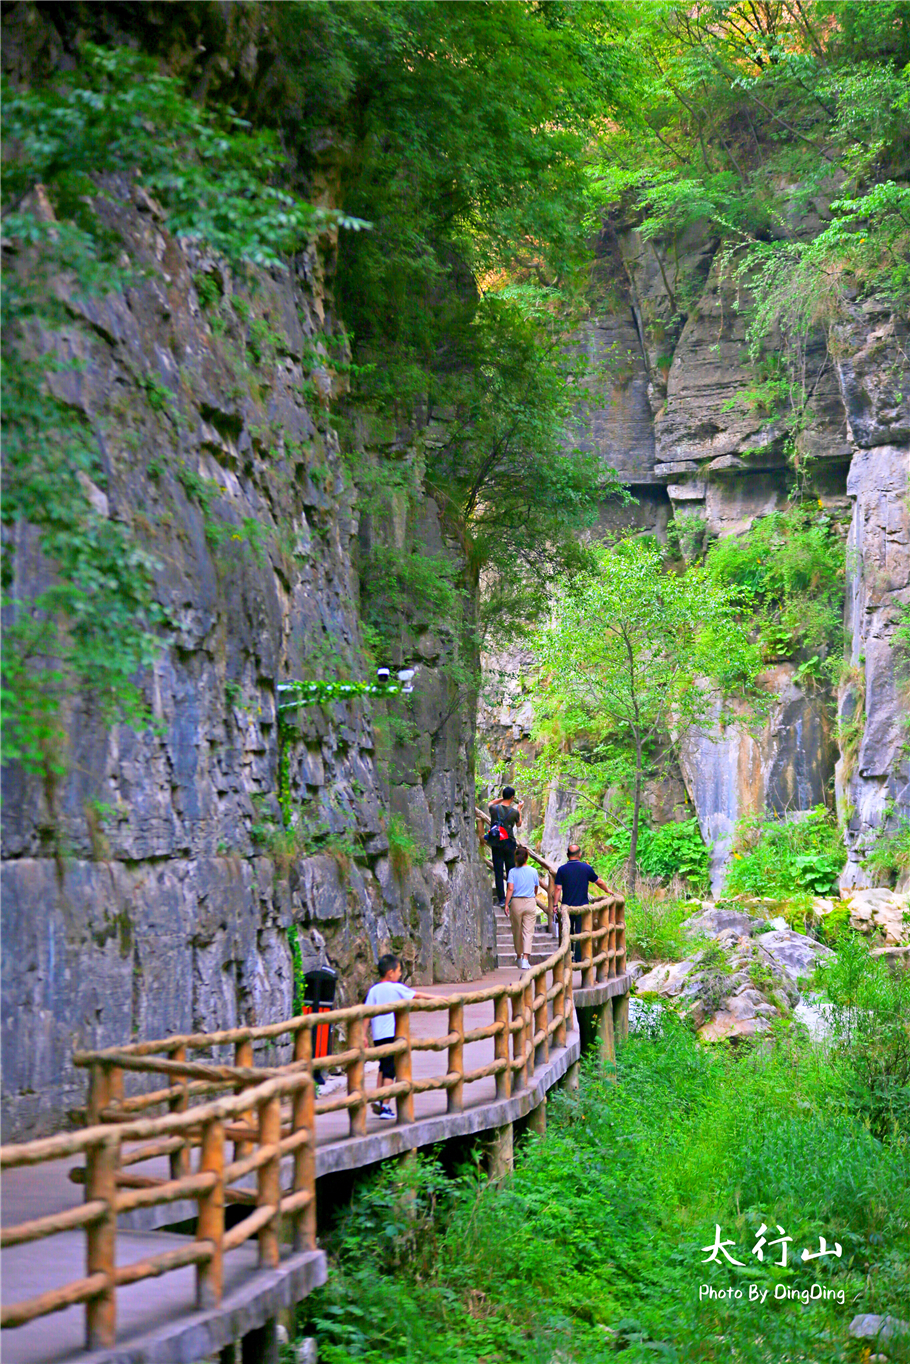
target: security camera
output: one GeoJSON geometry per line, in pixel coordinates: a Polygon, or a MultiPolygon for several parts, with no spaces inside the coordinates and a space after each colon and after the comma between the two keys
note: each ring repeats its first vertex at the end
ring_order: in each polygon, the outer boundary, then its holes
{"type": "Polygon", "coordinates": [[[381,685],[386,685],[390,680],[390,669],[385,667],[377,669],[376,674],[377,682],[381,685]]]}

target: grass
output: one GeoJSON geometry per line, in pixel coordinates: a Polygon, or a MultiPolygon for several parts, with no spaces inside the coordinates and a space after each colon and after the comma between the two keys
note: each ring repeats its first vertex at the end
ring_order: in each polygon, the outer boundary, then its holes
{"type": "MultiPolygon", "coordinates": [[[[608,1364],[620,1351],[623,1364],[655,1359],[770,1364],[864,1360],[870,1352],[847,1331],[855,1314],[883,1312],[905,1317],[910,1277],[910,1117],[898,1107],[877,1136],[857,1095],[876,1106],[867,1066],[880,1075],[900,1065],[900,1033],[910,1020],[910,986],[889,986],[881,969],[860,948],[828,990],[840,1023],[891,1010],[893,1053],[877,1051],[871,1027],[859,1041],[871,1051],[864,1063],[841,1027],[829,1052],[818,1051],[797,1028],[782,1027],[767,1045],[744,1052],[702,1047],[668,1011],[648,1036],[633,1036],[621,1050],[616,1077],[589,1066],[578,1091],[550,1096],[547,1137],[526,1139],[512,1175],[494,1186],[471,1167],[452,1180],[432,1158],[387,1168],[359,1190],[334,1231],[324,1238],[333,1262],[328,1285],[302,1305],[302,1326],[317,1335],[322,1364],[425,1364],[608,1364]],[[801,1261],[801,1250],[817,1255],[822,1236],[842,1254],[801,1261]],[[739,1266],[709,1253],[721,1239],[739,1266]],[[742,1298],[708,1297],[731,1288],[742,1298]]],[[[910,1359],[910,1341],[888,1345],[891,1361],[910,1359]]]]}
{"type": "Polygon", "coordinates": [[[686,937],[682,927],[686,920],[700,911],[700,902],[676,898],[658,898],[653,890],[627,898],[625,911],[627,955],[629,959],[639,959],[647,963],[684,960],[693,947],[692,940],[686,937]]]}

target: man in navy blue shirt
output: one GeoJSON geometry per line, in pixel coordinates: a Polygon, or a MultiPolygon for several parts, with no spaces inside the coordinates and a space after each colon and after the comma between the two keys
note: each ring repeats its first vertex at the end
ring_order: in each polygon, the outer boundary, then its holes
{"type": "MultiPolygon", "coordinates": [[[[610,893],[610,889],[604,881],[599,878],[591,865],[581,860],[580,846],[574,843],[569,845],[567,852],[569,860],[558,869],[555,879],[555,905],[558,909],[560,902],[570,911],[574,907],[581,907],[588,904],[588,886],[595,883],[604,893],[610,893]]],[[[577,933],[582,932],[581,915],[570,913],[570,932],[577,933]]],[[[573,947],[573,961],[581,961],[581,944],[575,943],[573,947]]]]}

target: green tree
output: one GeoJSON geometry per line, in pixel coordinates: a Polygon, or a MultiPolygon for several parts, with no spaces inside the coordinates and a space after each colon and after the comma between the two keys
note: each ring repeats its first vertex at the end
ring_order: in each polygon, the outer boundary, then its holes
{"type": "Polygon", "coordinates": [[[568,766],[577,768],[578,749],[582,749],[591,772],[627,760],[633,790],[629,860],[631,886],[634,891],[643,783],[649,771],[649,756],[658,740],[676,749],[693,728],[708,728],[717,713],[717,703],[732,691],[749,692],[760,667],[760,652],[737,617],[737,594],[696,567],[681,575],[664,573],[659,547],[632,539],[596,552],[596,570],[577,577],[559,596],[552,625],[543,634],[536,649],[543,669],[536,702],[543,723],[557,715],[562,739],[550,756],[551,777],[565,760],[559,750],[568,746],[568,766]]]}
{"type": "MultiPolygon", "coordinates": [[[[341,192],[345,211],[370,220],[374,229],[339,243],[337,303],[353,341],[356,373],[352,401],[396,420],[400,428],[428,427],[434,435],[420,489],[429,486],[485,587],[488,620],[501,625],[533,617],[545,604],[544,586],[579,557],[577,530],[596,519],[597,505],[616,485],[612,475],[583,452],[565,448],[564,431],[582,357],[570,355],[566,339],[582,307],[590,255],[590,184],[586,168],[593,135],[624,93],[618,36],[626,30],[620,7],[586,3],[490,4],[391,0],[387,3],[276,6],[285,44],[307,61],[315,47],[345,53],[335,69],[329,108],[350,152],[342,159],[341,192]]],[[[303,114],[315,149],[326,109],[307,104],[303,114]]]]}

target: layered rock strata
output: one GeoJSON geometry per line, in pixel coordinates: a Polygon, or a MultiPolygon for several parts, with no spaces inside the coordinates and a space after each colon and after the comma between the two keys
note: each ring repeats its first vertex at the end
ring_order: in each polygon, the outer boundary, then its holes
{"type": "MultiPolygon", "coordinates": [[[[682,554],[693,558],[711,537],[742,533],[758,518],[785,506],[794,488],[849,527],[846,550],[846,667],[838,693],[799,681],[800,653],[769,668],[763,684],[778,697],[761,732],[730,724],[689,740],[681,757],[682,774],[712,853],[712,883],[719,891],[737,819],[764,810],[787,817],[834,799],[835,775],[839,808],[848,830],[844,887],[868,885],[875,874],[862,865],[877,843],[910,819],[907,716],[910,712],[910,660],[895,631],[910,600],[910,539],[907,492],[910,461],[910,372],[907,324],[881,301],[845,301],[841,319],[826,336],[820,329],[806,337],[802,358],[808,405],[796,426],[767,376],[785,372],[782,340],[773,338],[760,361],[750,358],[742,287],[722,271],[717,242],[696,226],[671,244],[607,224],[598,240],[594,284],[600,296],[579,339],[591,365],[572,440],[613,467],[638,500],[632,508],[604,507],[599,532],[648,533],[664,541],[670,520],[682,554]]],[[[491,770],[508,777],[516,751],[531,749],[532,713],[525,697],[481,714],[481,730],[491,770]]],[[[570,826],[574,806],[570,791],[552,794],[550,828],[570,826]]],[[[818,230],[819,214],[802,220],[802,232],[818,230]]],[[[508,658],[493,661],[499,671],[517,671],[508,658]]]]}

